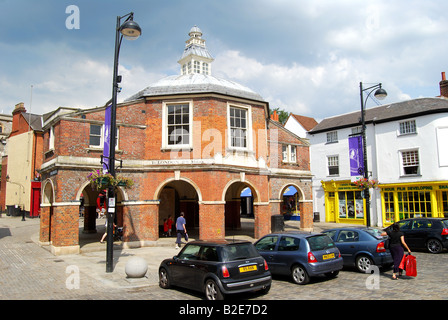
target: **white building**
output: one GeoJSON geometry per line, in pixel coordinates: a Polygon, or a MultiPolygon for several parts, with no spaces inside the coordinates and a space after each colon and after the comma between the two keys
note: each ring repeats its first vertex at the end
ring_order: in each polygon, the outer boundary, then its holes
{"type": "MultiPolygon", "coordinates": [[[[422,98],[366,109],[366,137],[368,168],[371,178],[379,181],[379,188],[371,189],[371,225],[384,226],[405,218],[424,216],[441,217],[448,216],[448,98],[422,98]]],[[[350,176],[349,146],[348,142],[349,136],[361,132],[360,111],[324,119],[307,134],[311,145],[310,151],[311,169],[313,176],[313,184],[314,212],[319,212],[321,221],[344,223],[366,224],[365,203],[360,190],[352,183],[357,177],[350,176]]]]}

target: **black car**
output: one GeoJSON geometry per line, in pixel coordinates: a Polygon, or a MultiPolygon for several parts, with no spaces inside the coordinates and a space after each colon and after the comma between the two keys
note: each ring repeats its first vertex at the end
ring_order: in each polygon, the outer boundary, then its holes
{"type": "Polygon", "coordinates": [[[404,235],[405,240],[408,246],[412,249],[426,249],[432,253],[438,253],[442,252],[443,248],[448,248],[448,218],[413,218],[411,219],[406,219],[398,221],[400,228],[404,235]]]}
{"type": "Polygon", "coordinates": [[[169,288],[173,285],[203,292],[208,300],[221,300],[227,294],[261,290],[266,294],[270,289],[272,280],[271,275],[266,262],[260,255],[251,242],[245,241],[228,242],[226,241],[192,241],[185,245],[178,255],[170,259],[165,259],[161,264],[159,268],[159,286],[165,289],[169,288]]]}

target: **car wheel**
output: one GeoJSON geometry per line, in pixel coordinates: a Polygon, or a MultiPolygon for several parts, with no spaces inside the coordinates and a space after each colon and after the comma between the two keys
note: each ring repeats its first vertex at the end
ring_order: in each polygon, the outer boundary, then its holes
{"type": "Polygon", "coordinates": [[[308,274],[304,267],[300,266],[301,265],[297,265],[292,268],[292,278],[294,282],[294,283],[298,284],[303,285],[308,283],[310,279],[308,274]]]}
{"type": "Polygon", "coordinates": [[[366,273],[370,270],[372,265],[373,265],[373,261],[368,256],[362,255],[357,257],[355,263],[357,270],[361,272],[366,273]]]}
{"type": "Polygon", "coordinates": [[[443,248],[442,244],[439,240],[435,239],[429,239],[426,244],[426,246],[429,252],[432,253],[439,253],[441,252],[443,248]]]}
{"type": "Polygon", "coordinates": [[[167,289],[171,287],[171,285],[168,273],[165,268],[161,268],[159,271],[159,286],[164,289],[167,289]]]}
{"type": "Polygon", "coordinates": [[[205,291],[206,299],[209,300],[223,300],[224,298],[224,296],[218,286],[214,280],[210,279],[206,281],[205,287],[205,291]]]}

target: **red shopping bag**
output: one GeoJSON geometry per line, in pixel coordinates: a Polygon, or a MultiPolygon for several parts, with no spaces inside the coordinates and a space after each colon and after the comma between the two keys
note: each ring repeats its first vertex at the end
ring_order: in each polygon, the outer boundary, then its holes
{"type": "Polygon", "coordinates": [[[406,269],[407,258],[408,256],[404,254],[400,264],[399,267],[399,269],[404,270],[406,269]]]}
{"type": "Polygon", "coordinates": [[[406,261],[406,276],[416,277],[417,275],[417,266],[416,257],[411,255],[408,255],[406,261]]]}

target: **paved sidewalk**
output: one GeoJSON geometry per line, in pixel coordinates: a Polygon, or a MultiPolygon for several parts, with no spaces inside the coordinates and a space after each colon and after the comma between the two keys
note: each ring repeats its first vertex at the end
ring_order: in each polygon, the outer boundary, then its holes
{"type": "MultiPolygon", "coordinates": [[[[80,234],[81,254],[54,256],[54,261],[62,261],[69,266],[74,266],[78,268],[81,275],[91,278],[107,286],[114,288],[137,288],[158,285],[158,268],[162,259],[174,257],[180,250],[175,248],[175,237],[165,238],[163,237],[153,243],[152,246],[137,248],[125,248],[121,245],[116,243],[114,246],[114,268],[112,273],[106,273],[106,244],[99,242],[104,230],[104,220],[97,219],[97,234],[80,234]],[[127,278],[125,271],[126,264],[132,257],[140,257],[145,259],[148,264],[148,270],[144,278],[127,278]]],[[[38,240],[40,219],[37,218],[33,219],[28,218],[23,222],[20,217],[11,217],[3,215],[0,219],[0,228],[8,229],[12,230],[24,227],[29,228],[29,242],[38,245],[38,240]]],[[[243,239],[251,241],[256,241],[250,234],[253,233],[253,219],[242,219],[242,229],[234,232],[225,239],[243,239]]],[[[285,231],[296,231],[300,230],[300,221],[285,221],[285,231]]],[[[318,232],[324,229],[335,227],[335,223],[315,223],[313,231],[318,232]]],[[[193,231],[190,241],[196,238],[193,231]]],[[[81,218],[80,223],[81,229],[83,224],[81,218]]],[[[48,247],[43,246],[42,248],[49,250],[48,247]]]]}

